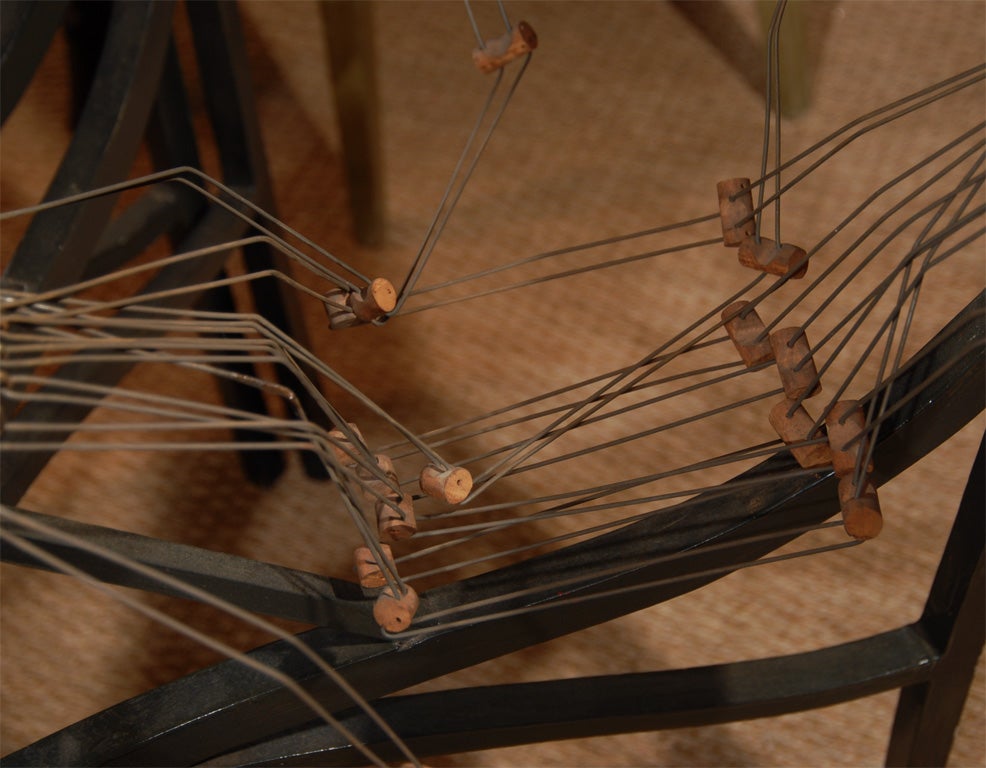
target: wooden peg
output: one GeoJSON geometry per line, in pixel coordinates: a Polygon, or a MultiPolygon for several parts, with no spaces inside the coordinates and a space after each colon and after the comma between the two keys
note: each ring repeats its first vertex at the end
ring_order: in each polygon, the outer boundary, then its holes
{"type": "Polygon", "coordinates": [[[749,178],[733,178],[718,182],[717,189],[724,246],[737,247],[747,238],[755,234],[754,210],[749,178]]]}
{"type": "Polygon", "coordinates": [[[336,330],[371,322],[385,315],[396,307],[397,293],[393,285],[384,278],[376,278],[360,291],[348,291],[344,289],[335,289],[326,293],[324,298],[330,329],[336,330]]]}
{"type": "MultiPolygon", "coordinates": [[[[381,473],[396,481],[397,475],[393,462],[386,454],[375,454],[374,456],[377,466],[381,473]]],[[[365,467],[361,467],[357,476],[366,481],[371,481],[378,480],[377,476],[365,467]]]]}
{"type": "MultiPolygon", "coordinates": [[[[354,466],[357,462],[358,450],[343,431],[339,429],[333,429],[328,432],[328,436],[333,442],[329,444],[333,454],[341,466],[348,467],[354,466]]],[[[363,437],[359,429],[355,424],[347,422],[349,429],[355,436],[359,443],[363,443],[363,437]]]]}
{"type": "Polygon", "coordinates": [[[797,246],[786,244],[779,245],[774,241],[763,237],[758,241],[752,236],[745,239],[739,246],[738,256],[740,263],[744,266],[768,273],[780,276],[790,275],[791,279],[801,279],[806,273],[808,264],[805,251],[797,246]]]}
{"type": "Polygon", "coordinates": [[[486,41],[485,45],[481,48],[474,49],[472,56],[474,62],[482,73],[487,74],[501,68],[511,61],[534,50],[538,44],[537,35],[527,22],[520,21],[512,30],[497,38],[486,41]]]}
{"type": "MultiPolygon", "coordinates": [[[[807,445],[796,445],[807,440],[810,432],[815,423],[802,404],[798,405],[790,416],[788,414],[796,402],[785,398],[773,407],[769,415],[769,421],[782,440],[788,445],[793,456],[804,469],[830,465],[832,460],[831,451],[828,443],[818,443],[807,445]]],[[[823,434],[819,429],[817,435],[823,438],[823,434]]]]}
{"type": "Polygon", "coordinates": [[[366,323],[371,322],[390,312],[396,307],[397,293],[393,285],[387,280],[383,278],[376,278],[359,293],[354,292],[349,295],[349,305],[357,319],[366,323]]]}
{"type": "Polygon", "coordinates": [[[383,453],[375,456],[379,471],[385,475],[387,480],[382,479],[365,467],[360,467],[356,475],[362,483],[362,492],[364,500],[374,508],[376,513],[380,540],[392,542],[408,538],[417,532],[411,495],[400,492],[400,483],[392,461],[383,453]]]}
{"type": "Polygon", "coordinates": [[[876,537],[882,529],[883,525],[882,514],[875,486],[869,481],[865,482],[862,492],[857,495],[851,474],[847,474],[840,479],[838,490],[844,526],[847,533],[854,538],[864,540],[876,537]]]}
{"type": "Polygon", "coordinates": [[[395,597],[393,590],[390,586],[386,586],[377,598],[373,610],[374,618],[380,627],[389,632],[399,632],[408,628],[419,606],[419,599],[417,593],[407,585],[403,585],[406,591],[399,597],[395,597]]]}
{"type": "MultiPolygon", "coordinates": [[[[859,402],[848,400],[835,403],[826,417],[826,425],[835,474],[840,477],[853,474],[860,458],[868,453],[869,438],[865,433],[865,414],[859,402]]],[[[871,473],[874,468],[871,461],[866,472],[871,473]]]]}
{"type": "Polygon", "coordinates": [[[377,516],[378,529],[381,540],[396,542],[412,537],[417,531],[416,520],[413,507],[413,500],[411,494],[402,494],[397,502],[397,508],[382,500],[378,500],[375,508],[377,516]]]}
{"type": "Polygon", "coordinates": [[[750,302],[738,301],[725,308],[721,315],[724,326],[747,368],[755,366],[773,359],[774,355],[764,324],[750,302]]]}
{"type": "Polygon", "coordinates": [[[793,400],[816,395],[821,391],[817,371],[806,335],[801,327],[790,327],[777,330],[770,334],[770,341],[786,397],[793,400]]]}
{"type": "MultiPolygon", "coordinates": [[[[368,547],[359,547],[354,552],[355,567],[358,579],[361,586],[368,589],[374,589],[382,587],[387,583],[381,565],[377,560],[372,550],[368,547]]],[[[394,565],[391,548],[387,544],[379,545],[387,562],[392,569],[394,565]]]]}
{"type": "Polygon", "coordinates": [[[392,461],[386,454],[375,454],[374,458],[376,462],[378,473],[373,472],[365,466],[358,467],[357,476],[363,483],[364,487],[367,491],[376,491],[376,494],[370,492],[366,494],[368,498],[376,499],[380,496],[390,497],[396,495],[395,487],[399,484],[398,477],[392,461]],[[379,474],[385,475],[389,483],[379,478],[379,474]]]}
{"type": "Polygon", "coordinates": [[[450,504],[458,504],[465,500],[472,488],[472,478],[468,470],[457,466],[444,470],[430,463],[422,471],[420,477],[420,486],[423,492],[434,498],[443,500],[450,504]]]}

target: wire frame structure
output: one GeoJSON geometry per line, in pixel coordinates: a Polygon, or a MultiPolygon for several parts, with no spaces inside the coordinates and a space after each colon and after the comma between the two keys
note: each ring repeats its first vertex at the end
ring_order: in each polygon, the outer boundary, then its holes
{"type": "MultiPolygon", "coordinates": [[[[724,722],[779,714],[903,688],[887,759],[894,765],[944,761],[983,642],[983,461],[980,451],[921,618],[884,632],[799,653],[673,670],[391,695],[440,676],[683,596],[735,572],[839,557],[881,545],[883,488],[979,416],[983,408],[984,127],[982,109],[986,67],[979,63],[870,105],[818,136],[789,138],[781,113],[782,1],[769,25],[757,168],[704,180],[708,203],[625,232],[605,230],[583,242],[546,245],[506,215],[478,227],[508,227],[496,254],[478,263],[444,253],[470,242],[461,229],[477,187],[488,197],[491,181],[481,175],[536,75],[547,31],[517,17],[510,6],[464,6],[484,90],[447,185],[415,251],[390,275],[335,252],[278,218],[238,10],[227,3],[189,3],[177,24],[171,5],[134,1],[99,7],[68,23],[81,53],[79,23],[100,37],[70,144],[42,202],[0,213],[23,232],[5,267],[2,285],[2,511],[4,561],[65,573],[228,659],[117,705],[8,756],[9,764],[384,764],[391,761],[537,741],[724,722]],[[321,488],[317,506],[330,506],[335,559],[322,570],[175,541],[30,506],[52,464],[64,457],[236,456],[249,480],[268,487],[295,464],[321,488]],[[614,360],[575,360],[561,375],[547,362],[507,400],[486,383],[510,360],[532,361],[521,326],[544,351],[572,319],[571,305],[606,338],[637,332],[614,360]],[[198,601],[276,640],[249,652],[117,586],[198,601]],[[837,171],[929,121],[940,128],[889,160],[872,187],[846,198],[830,194],[837,171]],[[389,370],[390,381],[360,376],[360,366],[387,371],[377,340],[403,328],[421,328],[425,365],[389,370]],[[635,269],[661,273],[661,322],[633,306],[635,269]],[[456,377],[478,390],[451,409],[429,400],[429,377],[456,377]],[[190,83],[200,90],[215,143],[207,163],[192,116],[190,83]],[[427,335],[478,312],[486,338],[427,335]],[[497,357],[472,379],[457,362],[481,354],[497,357]],[[676,292],[703,296],[687,316],[674,310],[676,292]],[[145,139],[152,168],[133,171],[145,139]],[[176,42],[194,49],[195,77],[176,42]],[[511,316],[512,298],[535,295],[511,316]]],[[[17,23],[4,45],[5,118],[67,12],[63,4],[13,6],[17,23]]],[[[503,194],[484,204],[510,208],[512,180],[495,179],[503,194]]],[[[404,360],[414,355],[413,336],[397,336],[404,360]]]]}

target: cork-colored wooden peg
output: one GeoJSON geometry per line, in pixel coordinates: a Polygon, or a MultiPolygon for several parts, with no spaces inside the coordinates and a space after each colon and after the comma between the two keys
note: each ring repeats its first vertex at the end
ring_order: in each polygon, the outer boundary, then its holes
{"type": "MultiPolygon", "coordinates": [[[[838,477],[854,474],[858,461],[868,453],[869,437],[865,433],[865,414],[860,403],[852,400],[835,402],[826,417],[826,427],[832,454],[833,469],[838,477]]],[[[872,460],[866,469],[868,474],[874,469],[872,460]]]]}
{"type": "MultiPolygon", "coordinates": [[[[770,423],[780,437],[789,447],[790,451],[801,467],[812,468],[829,465],[832,459],[830,447],[827,442],[798,445],[808,440],[814,421],[802,404],[795,407],[795,401],[784,398],[773,407],[769,415],[770,423]]],[[[816,436],[824,438],[820,430],[816,436]]]]}
{"type": "Polygon", "coordinates": [[[375,454],[378,472],[373,472],[363,465],[358,468],[356,474],[362,485],[362,494],[365,501],[376,510],[379,536],[382,541],[394,542],[409,538],[417,532],[416,519],[414,513],[412,495],[400,492],[400,483],[391,459],[384,454],[375,454]],[[380,478],[382,473],[387,479],[380,478]]]}
{"type": "Polygon", "coordinates": [[[324,294],[324,305],[328,317],[330,329],[337,330],[371,322],[384,316],[396,307],[397,293],[391,282],[384,278],[376,278],[360,291],[348,291],[344,289],[335,289],[324,294]]]}
{"type": "Polygon", "coordinates": [[[883,528],[883,519],[876,488],[871,482],[866,481],[861,492],[857,494],[852,475],[848,473],[839,480],[838,492],[844,527],[847,533],[854,538],[864,540],[876,537],[883,528]]]}
{"type": "Polygon", "coordinates": [[[751,236],[745,239],[739,246],[738,256],[740,263],[744,266],[764,272],[780,276],[790,275],[791,279],[800,279],[806,274],[808,263],[805,252],[802,248],[789,244],[778,244],[774,241],[766,238],[757,239],[751,236]]]}
{"type": "Polygon", "coordinates": [[[465,500],[472,488],[472,478],[468,470],[460,467],[454,467],[444,470],[430,463],[422,471],[420,477],[420,487],[424,493],[434,498],[446,501],[451,504],[458,504],[465,500]]]}
{"type": "Polygon", "coordinates": [[[366,466],[358,467],[357,476],[363,484],[367,497],[375,499],[380,496],[391,497],[396,497],[399,480],[393,462],[386,454],[374,454],[377,471],[372,471],[366,466]],[[386,476],[386,481],[382,479],[380,475],[386,476]]]}
{"type": "Polygon", "coordinates": [[[527,22],[520,21],[512,30],[497,38],[486,41],[483,47],[475,49],[472,54],[473,61],[482,73],[487,74],[501,68],[511,61],[529,53],[537,47],[538,39],[535,32],[527,22]]]}
{"type": "MultiPolygon", "coordinates": [[[[330,444],[333,455],[341,466],[348,467],[354,466],[357,462],[358,450],[343,431],[337,428],[329,431],[328,436],[332,442],[330,444]]],[[[363,437],[359,429],[355,424],[347,422],[347,426],[359,443],[363,443],[363,437]]]]}
{"type": "MultiPolygon", "coordinates": [[[[386,454],[375,454],[374,456],[379,472],[391,479],[396,481],[397,475],[393,462],[386,454]]],[[[357,475],[363,480],[368,481],[378,480],[377,475],[365,467],[361,467],[357,475]]]]}
{"type": "Polygon", "coordinates": [[[769,338],[786,397],[793,400],[816,395],[822,390],[807,336],[801,327],[789,327],[774,331],[769,338]]]}
{"type": "MultiPolygon", "coordinates": [[[[354,552],[355,567],[358,580],[361,586],[368,589],[374,589],[384,587],[387,582],[382,569],[382,565],[378,561],[373,551],[368,547],[359,547],[354,552]]],[[[388,565],[393,569],[394,565],[391,548],[387,544],[381,544],[380,547],[388,565]]]]}
{"type": "Polygon", "coordinates": [[[396,307],[397,293],[393,285],[384,278],[376,278],[360,292],[352,292],[349,297],[349,304],[356,318],[365,323],[371,322],[389,313],[396,307]]]}
{"type": "Polygon", "coordinates": [[[721,224],[723,236],[723,244],[728,247],[737,247],[746,239],[755,235],[754,212],[750,182],[749,178],[733,178],[717,182],[717,189],[721,224]]]}
{"type": "Polygon", "coordinates": [[[419,599],[417,593],[409,586],[403,585],[405,592],[399,597],[395,596],[393,590],[390,586],[386,586],[377,598],[373,610],[374,618],[379,626],[389,632],[400,632],[410,627],[413,618],[419,606],[419,599]]]}
{"type": "Polygon", "coordinates": [[[755,366],[773,359],[774,355],[769,338],[765,331],[765,325],[750,302],[738,301],[725,308],[721,316],[726,330],[747,368],[755,366]]]}
{"type": "Polygon", "coordinates": [[[403,494],[396,500],[390,500],[396,502],[396,509],[392,504],[378,499],[375,509],[377,515],[378,529],[381,540],[394,542],[404,540],[413,536],[417,531],[416,520],[413,505],[413,500],[411,494],[403,494]]]}

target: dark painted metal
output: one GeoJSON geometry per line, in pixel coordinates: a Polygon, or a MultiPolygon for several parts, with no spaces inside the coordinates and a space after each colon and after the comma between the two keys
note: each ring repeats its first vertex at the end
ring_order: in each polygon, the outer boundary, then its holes
{"type": "MultiPolygon", "coordinates": [[[[102,51],[92,82],[77,134],[47,195],[49,199],[125,178],[145,129],[154,164],[160,169],[198,165],[197,144],[175,48],[170,41],[171,4],[99,4],[76,7],[82,27],[93,33],[102,51]],[[97,34],[106,24],[106,8],[113,8],[105,34],[97,34]]],[[[179,241],[182,251],[211,245],[244,235],[248,225],[220,210],[202,218],[205,208],[202,197],[184,185],[168,184],[153,187],[110,223],[113,196],[36,215],[3,278],[12,287],[40,289],[106,273],[128,262],[163,233],[179,241]]],[[[245,52],[233,3],[197,3],[194,15],[202,16],[208,6],[224,24],[208,26],[199,33],[201,48],[209,52],[208,73],[202,73],[210,88],[210,103],[236,94],[229,111],[214,110],[219,147],[226,148],[224,173],[228,182],[249,181],[240,191],[248,198],[259,188],[263,191],[259,204],[269,203],[269,181],[246,68],[245,52]],[[229,37],[209,41],[209,34],[229,37]]],[[[46,452],[4,453],[1,460],[3,503],[16,504],[53,454],[46,452]]],[[[228,254],[220,254],[189,265],[175,265],[156,276],[147,290],[176,287],[215,278],[228,254]]],[[[283,469],[283,454],[275,451],[243,453],[247,476],[264,484],[272,483],[283,469]]],[[[113,385],[130,369],[129,365],[87,365],[62,366],[56,376],[113,385]]],[[[41,422],[66,418],[81,420],[90,409],[79,406],[31,403],[14,418],[41,422]]],[[[263,413],[266,405],[257,389],[224,382],[228,401],[232,406],[263,413]]],[[[233,308],[229,290],[223,290],[210,300],[225,312],[233,308]]],[[[284,315],[275,295],[260,307],[276,317],[284,315]]],[[[190,306],[199,295],[165,302],[170,306],[190,306]]],[[[87,50],[83,39],[73,47],[87,50]]],[[[299,330],[281,321],[291,331],[299,330]]]]}
{"type": "MultiPolygon", "coordinates": [[[[242,47],[230,46],[225,38],[208,36],[237,34],[221,28],[210,27],[204,32],[193,25],[193,32],[201,46],[207,46],[210,52],[207,70],[200,72],[200,80],[207,86],[206,101],[211,105],[219,92],[229,101],[231,93],[241,98],[231,100],[231,110],[211,110],[211,118],[223,121],[212,125],[222,160],[224,181],[235,185],[256,203],[264,207],[270,203],[267,168],[259,133],[255,128],[256,117],[248,78],[240,74],[246,67],[245,59],[230,61],[228,56],[243,55],[242,47]],[[247,145],[250,151],[228,155],[224,147],[247,145]]],[[[196,138],[177,55],[172,43],[158,95],[148,128],[148,140],[157,170],[166,170],[183,166],[200,167],[196,138]]],[[[284,455],[278,450],[250,450],[239,453],[245,476],[259,485],[270,486],[282,474],[285,464],[284,455]]],[[[217,383],[229,408],[265,415],[267,407],[261,390],[222,377],[217,383]]],[[[202,297],[200,308],[223,313],[235,312],[237,308],[230,287],[218,287],[202,297]]],[[[187,208],[188,214],[200,215],[206,207],[206,199],[185,185],[168,185],[167,189],[187,208]]],[[[276,442],[276,435],[248,430],[234,430],[234,439],[244,442],[276,442]]],[[[255,377],[257,373],[250,363],[224,365],[236,374],[255,377]]],[[[223,13],[236,16],[234,4],[226,3],[228,7],[223,13]]],[[[202,14],[200,8],[190,12],[194,19],[202,14]]]]}
{"type": "MultiPolygon", "coordinates": [[[[0,475],[3,479],[0,491],[3,503],[15,506],[53,454],[43,451],[18,452],[6,450],[0,453],[0,475]]],[[[170,265],[158,272],[145,288],[145,292],[153,292],[191,284],[209,279],[217,273],[228,254],[221,252],[201,259],[170,265]]],[[[182,250],[186,251],[231,240],[241,236],[246,225],[239,219],[219,208],[209,212],[182,243],[182,250]]],[[[56,373],[57,378],[95,383],[110,386],[115,384],[138,360],[131,363],[99,363],[81,362],[61,366],[56,373]]],[[[28,422],[41,423],[82,420],[91,408],[62,402],[31,402],[26,404],[14,417],[28,422]]],[[[189,306],[197,298],[195,294],[185,294],[154,302],[161,306],[189,306]]],[[[27,442],[32,439],[31,433],[25,433],[21,438],[27,442]]],[[[49,440],[53,437],[47,434],[43,439],[49,440]]],[[[130,336],[135,337],[139,335],[135,330],[130,336]]]]}
{"type": "MultiPolygon", "coordinates": [[[[261,487],[271,487],[284,471],[286,464],[284,453],[275,447],[279,436],[270,432],[246,429],[233,429],[234,439],[242,443],[268,443],[273,447],[269,450],[243,450],[239,454],[243,474],[252,482],[261,487]]],[[[227,406],[248,413],[264,415],[268,412],[262,389],[242,382],[260,376],[253,364],[249,363],[247,353],[240,353],[245,362],[227,363],[221,367],[245,379],[220,377],[215,380],[227,406]]],[[[230,287],[222,286],[209,291],[203,298],[200,308],[212,312],[232,314],[238,310],[230,287]]],[[[217,277],[227,277],[226,272],[222,271],[217,277]]],[[[237,338],[232,333],[225,338],[237,338]]]]}
{"type": "MultiPolygon", "coordinates": [[[[161,74],[170,35],[171,4],[141,1],[121,4],[113,9],[92,87],[72,141],[45,198],[52,199],[123,180],[129,172],[141,140],[161,74]]],[[[116,198],[108,197],[36,214],[4,273],[3,283],[17,289],[39,290],[68,284],[84,276],[90,257],[105,230],[116,198]]],[[[5,451],[0,458],[0,471],[4,480],[0,493],[5,503],[16,503],[53,454],[44,452],[17,454],[5,451]]],[[[54,415],[51,408],[26,408],[14,418],[29,418],[38,413],[54,415]]],[[[70,377],[81,373],[65,365],[58,375],[70,377]]]]}
{"type": "Polygon", "coordinates": [[[339,0],[320,4],[334,100],[339,128],[353,223],[357,239],[364,245],[379,246],[383,244],[385,228],[385,196],[378,97],[373,4],[356,0],[339,0]]]}
{"type": "Polygon", "coordinates": [[[61,23],[68,4],[67,0],[53,0],[49,2],[34,2],[30,0],[6,0],[0,4],[0,123],[5,122],[27,87],[61,23]]]}
{"type": "MultiPolygon", "coordinates": [[[[680,670],[464,689],[382,699],[372,705],[418,757],[555,740],[704,725],[778,715],[827,706],[901,687],[902,691],[887,758],[887,765],[926,766],[945,765],[984,642],[986,599],[983,564],[986,457],[981,446],[922,618],[914,624],[865,639],[822,650],[769,659],[680,670]]],[[[247,766],[292,765],[346,766],[362,764],[366,759],[332,728],[322,724],[212,760],[209,764],[247,766]]],[[[400,760],[400,753],[361,711],[342,719],[347,728],[385,760],[400,760]]]]}
{"type": "MultiPolygon", "coordinates": [[[[104,275],[123,266],[141,253],[160,236],[168,235],[174,245],[178,245],[204,213],[206,206],[205,198],[184,184],[162,183],[144,190],[140,197],[121,212],[107,226],[86,262],[83,279],[104,275]]],[[[157,93],[146,127],[146,141],[155,170],[166,170],[185,166],[200,167],[197,143],[178,57],[173,41],[169,41],[157,93]]]]}
{"type": "MultiPolygon", "coordinates": [[[[611,534],[475,578],[442,587],[422,595],[422,612],[549,583],[551,579],[582,575],[582,582],[565,593],[583,594],[682,575],[680,561],[647,564],[657,555],[694,549],[688,572],[745,563],[792,539],[791,533],[766,543],[748,541],[750,536],[822,522],[837,509],[834,479],[828,471],[804,479],[776,481],[753,490],[743,489],[729,496],[701,497],[674,508],[688,513],[689,527],[669,530],[661,513],[611,534]],[[626,570],[618,576],[604,578],[593,574],[615,562],[626,563],[626,570]],[[738,547],[704,552],[703,545],[728,540],[740,542],[738,547]]],[[[18,753],[15,764],[172,764],[178,760],[199,762],[302,727],[313,719],[305,706],[266,678],[230,662],[200,672],[95,716],[18,753]]],[[[667,583],[589,603],[548,607],[542,611],[454,629],[439,629],[424,638],[372,643],[330,628],[306,632],[301,638],[327,658],[368,698],[377,698],[427,679],[643,608],[702,586],[716,577],[703,576],[667,583]]],[[[894,381],[891,403],[923,383],[928,383],[881,432],[877,462],[885,482],[945,440],[984,407],[984,303],[981,295],[894,381]],[[929,374],[950,363],[949,375],[932,380],[929,374]]],[[[346,711],[352,704],[302,656],[277,642],[255,652],[256,657],[303,682],[331,711],[346,711]]],[[[505,602],[501,607],[550,602],[562,595],[543,586],[541,593],[505,602]]],[[[777,457],[750,472],[767,475],[791,466],[788,458],[777,457]]]]}
{"type": "MultiPolygon", "coordinates": [[[[44,198],[50,200],[120,181],[128,174],[141,141],[162,69],[166,47],[170,34],[171,3],[136,0],[115,6],[99,66],[88,100],[66,155],[44,198]]],[[[79,279],[109,219],[115,198],[105,197],[80,204],[46,211],[34,217],[3,277],[5,284],[37,291],[69,284],[79,279]]]]}
{"type": "MultiPolygon", "coordinates": [[[[165,541],[128,532],[19,509],[19,513],[61,533],[163,572],[247,610],[309,624],[330,625],[370,635],[375,634],[375,625],[365,610],[363,592],[354,583],[192,546],[165,541]]],[[[4,523],[3,529],[30,541],[104,582],[184,598],[187,594],[102,558],[87,554],[78,547],[18,525],[4,523]]],[[[2,551],[3,561],[45,569],[49,568],[11,544],[5,544],[2,551]]]]}
{"type": "Polygon", "coordinates": [[[984,543],[986,539],[986,453],[981,445],[954,525],[922,616],[918,625],[942,659],[928,680],[902,689],[887,754],[887,766],[922,766],[945,765],[986,638],[986,576],[984,572],[984,543]]]}
{"type": "MultiPolygon", "coordinates": [[[[187,10],[192,29],[205,97],[225,179],[272,216],[276,215],[263,140],[255,103],[243,30],[235,3],[210,1],[187,4],[187,10]]],[[[304,346],[311,348],[305,323],[285,286],[272,277],[252,281],[249,286],[257,312],[304,346]]],[[[257,273],[272,269],[290,273],[289,261],[265,244],[251,244],[242,249],[246,271],[257,273]]],[[[290,371],[280,366],[277,372],[282,384],[297,392],[301,408],[309,418],[325,427],[331,426],[316,402],[290,371]]],[[[269,484],[277,477],[272,471],[283,458],[271,452],[247,457],[247,475],[262,484],[269,484]]],[[[315,454],[303,451],[302,458],[308,476],[326,478],[325,468],[315,454]]],[[[226,397],[241,399],[245,407],[250,407],[255,394],[242,387],[227,387],[226,397]]],[[[314,382],[319,379],[310,371],[305,371],[314,382]]]]}
{"type": "Polygon", "coordinates": [[[71,125],[77,125],[83,112],[96,76],[100,59],[102,55],[113,10],[113,0],[71,0],[65,20],[64,29],[68,47],[72,102],[71,125]]]}
{"type": "MultiPolygon", "coordinates": [[[[926,678],[935,663],[934,651],[913,627],[906,627],[869,638],[821,650],[773,658],[686,669],[472,688],[381,699],[372,705],[418,757],[565,739],[698,726],[780,715],[827,706],[889,690],[926,678]]],[[[209,761],[214,766],[349,766],[365,764],[365,758],[331,727],[321,725],[209,761]]],[[[401,760],[401,754],[362,712],[352,712],[342,723],[384,760],[401,760]]]]}

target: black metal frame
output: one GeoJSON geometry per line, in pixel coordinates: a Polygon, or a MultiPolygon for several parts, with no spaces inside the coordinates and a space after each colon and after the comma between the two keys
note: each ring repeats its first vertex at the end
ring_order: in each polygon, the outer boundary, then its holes
{"type": "MultiPolygon", "coordinates": [[[[541,604],[540,612],[449,629],[435,624],[435,632],[417,640],[372,637],[371,602],[348,599],[341,585],[257,563],[255,573],[297,599],[314,599],[336,622],[300,636],[369,698],[379,697],[457,669],[608,620],[698,588],[728,570],[768,552],[794,537],[792,529],[821,522],[837,510],[832,472],[823,472],[798,480],[783,479],[724,497],[706,494],[676,507],[669,514],[689,513],[690,527],[668,534],[660,514],[597,539],[422,594],[423,613],[578,574],[582,577],[565,595],[584,595],[626,585],[646,585],[643,589],[573,607],[552,589],[503,603],[504,608],[541,604]],[[655,556],[693,550],[688,572],[721,571],[682,579],[676,561],[654,562],[655,556]],[[597,575],[617,557],[626,566],[620,574],[597,575]],[[732,540],[739,544],[729,548],[714,546],[732,540]],[[774,532],[774,539],[751,538],[774,532]]],[[[959,713],[983,638],[967,627],[983,623],[982,580],[982,516],[973,485],[961,512],[924,620],[916,625],[849,646],[786,658],[669,673],[488,689],[502,707],[453,716],[449,732],[421,732],[401,713],[419,705],[446,712],[473,695],[467,692],[375,702],[394,716],[417,748],[441,752],[590,732],[608,732],[755,717],[840,701],[894,687],[931,685],[959,713]],[[558,706],[554,696],[574,684],[600,704],[581,715],[558,706]],[[621,692],[659,680],[677,695],[629,704],[621,692]],[[562,719],[540,726],[536,709],[519,706],[521,698],[538,694],[562,719]],[[956,663],[969,673],[960,686],[951,678],[956,663]],[[764,690],[760,676],[785,683],[764,690]]],[[[251,765],[281,759],[350,765],[354,755],[325,734],[302,703],[264,676],[227,661],[126,702],[10,756],[11,764],[154,764],[214,760],[224,755],[251,765]]],[[[986,297],[980,296],[913,360],[891,388],[891,403],[903,403],[878,436],[879,483],[885,482],[945,440],[984,407],[986,297]],[[949,375],[931,378],[945,366],[949,375]],[[904,400],[917,387],[921,395],[904,400]]],[[[301,681],[329,710],[345,714],[353,704],[305,658],[282,642],[254,651],[255,657],[301,681]]],[[[774,457],[744,475],[769,477],[791,466],[790,457],[774,457]]],[[[948,744],[936,733],[931,744],[916,745],[918,752],[947,750],[948,744]]],[[[373,742],[374,731],[355,714],[351,724],[373,742]]],[[[906,706],[902,718],[921,719],[919,710],[906,706]]],[[[160,545],[155,554],[168,561],[170,545],[160,545]]],[[[890,752],[894,755],[903,736],[896,736],[890,752]]]]}
{"type": "MultiPolygon", "coordinates": [[[[687,670],[475,689],[377,700],[376,706],[421,755],[567,737],[702,724],[778,714],[904,686],[888,756],[889,764],[942,763],[983,642],[983,455],[981,451],[924,615],[916,624],[848,645],[795,656],[687,670]]],[[[58,521],[57,526],[215,588],[220,595],[254,610],[327,625],[302,636],[368,697],[381,697],[426,679],[622,615],[702,586],[717,576],[688,577],[581,605],[553,604],[560,595],[542,593],[503,603],[501,609],[542,603],[540,612],[452,629],[434,626],[434,633],[413,641],[381,637],[370,615],[370,602],[346,582],[83,525],[58,521]],[[252,583],[231,575],[246,566],[252,583]]],[[[177,762],[350,764],[357,759],[348,745],[313,721],[306,707],[263,676],[228,661],[126,702],[6,758],[6,764],[173,764],[177,762]]],[[[785,531],[826,520],[837,508],[832,474],[823,472],[758,488],[755,506],[742,490],[724,499],[700,497],[673,510],[688,509],[692,526],[667,536],[660,516],[543,557],[423,594],[422,613],[581,573],[565,593],[584,595],[678,576],[676,563],[655,561],[660,555],[693,550],[691,570],[728,569],[769,552],[793,537],[785,531]],[[617,574],[599,572],[617,556],[626,568],[617,574]]],[[[158,167],[195,162],[195,143],[170,34],[171,5],[145,1],[114,4],[88,103],[72,146],[47,197],[124,179],[145,131],[158,167]]],[[[111,198],[38,215],[4,277],[4,284],[36,290],[67,283],[124,262],[152,238],[169,233],[184,251],[236,238],[246,225],[226,212],[205,211],[194,194],[167,187],[149,193],[111,222],[111,198]]],[[[884,482],[945,439],[984,407],[983,297],[978,298],[909,368],[893,388],[892,402],[922,382],[925,386],[880,432],[877,482],[884,482]],[[949,376],[929,381],[929,374],[948,362],[949,376]]],[[[270,206],[270,192],[235,5],[200,1],[188,10],[226,180],[253,201],[270,206]]],[[[371,745],[381,741],[373,726],[351,709],[351,702],[292,648],[276,643],[253,653],[301,681],[371,745]]],[[[3,456],[3,502],[14,505],[41,470],[46,455],[3,456]]],[[[110,582],[166,591],[68,547],[20,532],[110,582]]],[[[160,273],[148,290],[210,278],[222,271],[224,254],[160,273]]],[[[126,368],[78,364],[58,374],[112,383],[126,368]]],[[[284,326],[293,325],[275,291],[261,290],[266,313],[284,326]]],[[[32,420],[80,418],[83,413],[29,405],[32,420]]],[[[764,476],[785,468],[791,460],[777,457],[748,473],[764,476]]],[[[258,250],[245,255],[254,268],[273,263],[271,253],[258,250]]],[[[4,547],[4,560],[32,562],[14,547],[4,547]]],[[[6,34],[2,61],[33,61],[33,56],[8,57],[6,34]]],[[[204,300],[223,307],[230,295],[216,294],[204,300]]]]}
{"type": "MultiPolygon", "coordinates": [[[[44,199],[52,200],[127,179],[142,140],[146,140],[158,170],[199,165],[197,142],[172,36],[173,2],[133,1],[74,5],[78,33],[68,36],[74,47],[96,45],[91,83],[76,83],[86,94],[72,142],[44,199]]],[[[176,244],[176,253],[214,245],[243,237],[250,224],[229,212],[205,207],[203,198],[184,185],[153,186],[115,218],[110,218],[117,198],[112,195],[37,213],[2,277],[5,288],[40,291],[109,272],[130,260],[157,238],[167,234],[176,244]]],[[[253,98],[242,31],[235,4],[210,0],[187,5],[202,82],[225,182],[245,198],[267,210],[274,209],[267,165],[253,98]]],[[[65,8],[55,4],[44,14],[25,3],[25,11],[9,14],[24,27],[4,34],[3,77],[26,85],[41,56],[34,41],[41,14],[49,42],[65,8]]],[[[0,456],[3,503],[16,504],[52,456],[41,451],[0,456]]],[[[229,253],[220,253],[162,269],[144,289],[150,292],[212,279],[221,273],[229,253]]],[[[255,305],[275,324],[304,341],[305,326],[291,315],[278,286],[269,281],[253,284],[255,305]]],[[[95,365],[80,363],[60,368],[58,377],[111,385],[121,379],[131,365],[95,365]]],[[[260,484],[272,483],[283,469],[283,455],[275,451],[242,453],[246,475],[260,484]]],[[[15,417],[33,421],[81,420],[89,410],[83,406],[30,403],[15,417]]],[[[255,388],[223,382],[223,395],[230,404],[263,413],[265,400],[255,388]]],[[[157,302],[179,307],[202,301],[215,308],[233,307],[229,289],[218,289],[205,296],[188,295],[157,302]]],[[[242,250],[247,265],[256,271],[283,265],[266,245],[254,244],[242,250]]],[[[272,440],[271,436],[239,431],[238,440],[272,440]]],[[[305,457],[309,475],[324,476],[323,468],[305,457]]],[[[315,417],[319,411],[302,392],[302,406],[315,417]]],[[[12,110],[17,91],[4,104],[5,114],[12,110]]]]}

